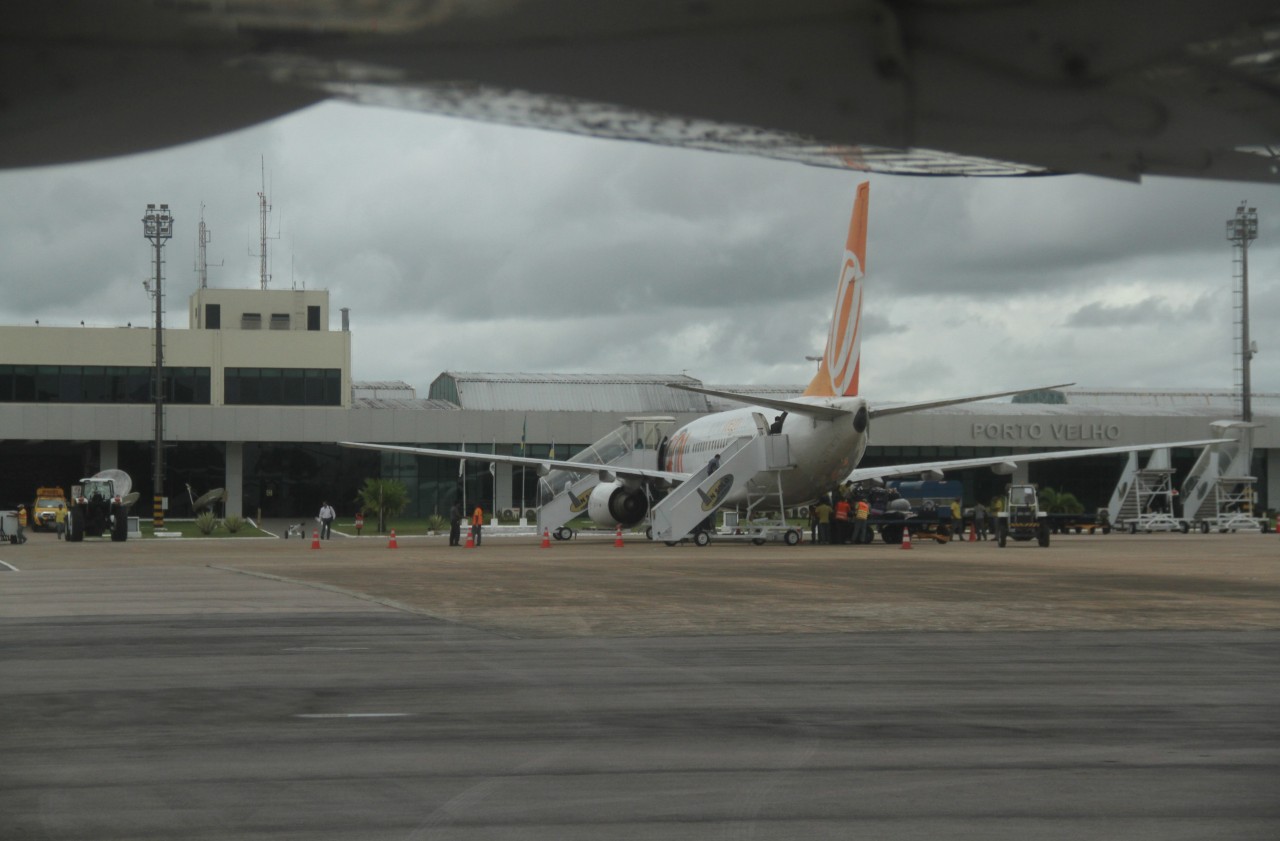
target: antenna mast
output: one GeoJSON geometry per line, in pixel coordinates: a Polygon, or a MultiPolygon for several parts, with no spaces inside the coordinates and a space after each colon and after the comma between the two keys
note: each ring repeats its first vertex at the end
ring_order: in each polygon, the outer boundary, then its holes
{"type": "MultiPolygon", "coordinates": [[[[195,267],[199,280],[199,289],[207,289],[208,267],[206,247],[211,240],[211,234],[204,220],[203,215],[205,204],[201,201],[199,228],[197,246],[197,257],[195,267]]],[[[216,265],[223,266],[222,260],[216,265]]]]}
{"type": "Polygon", "coordinates": [[[1236,384],[1241,400],[1241,421],[1252,422],[1251,379],[1250,363],[1257,350],[1249,335],[1248,264],[1248,249],[1258,232],[1257,208],[1248,206],[1247,202],[1241,202],[1234,217],[1226,222],[1227,239],[1233,243],[1234,293],[1235,334],[1236,384]]]}
{"type": "Polygon", "coordinates": [[[260,213],[260,249],[258,255],[260,262],[260,288],[266,291],[272,278],[268,271],[268,256],[267,243],[268,239],[278,239],[280,235],[268,236],[268,216],[272,209],[267,197],[265,182],[265,164],[264,159],[261,163],[262,171],[262,190],[258,193],[260,213]]]}

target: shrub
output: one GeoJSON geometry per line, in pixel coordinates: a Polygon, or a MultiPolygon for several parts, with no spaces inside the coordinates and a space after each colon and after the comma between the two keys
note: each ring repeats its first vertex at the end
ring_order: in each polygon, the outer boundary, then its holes
{"type": "Polygon", "coordinates": [[[242,517],[235,515],[231,515],[224,519],[223,524],[229,532],[233,534],[239,531],[243,526],[245,521],[242,517]]]}
{"type": "Polygon", "coordinates": [[[205,535],[211,535],[218,525],[218,521],[216,516],[210,511],[202,511],[195,519],[195,525],[200,532],[205,535]]]}
{"type": "Polygon", "coordinates": [[[450,526],[449,520],[442,516],[437,514],[433,514],[426,519],[426,527],[428,531],[440,532],[449,530],[450,526]]]}

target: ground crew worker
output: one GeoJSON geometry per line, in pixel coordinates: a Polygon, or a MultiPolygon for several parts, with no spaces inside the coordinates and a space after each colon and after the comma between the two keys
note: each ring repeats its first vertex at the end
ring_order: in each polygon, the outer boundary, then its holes
{"type": "Polygon", "coordinates": [[[55,512],[55,527],[58,540],[64,539],[65,529],[65,522],[67,511],[66,506],[59,506],[55,512]]]}
{"type": "Polygon", "coordinates": [[[24,505],[20,504],[18,507],[17,518],[17,541],[19,544],[27,542],[25,534],[25,528],[28,523],[28,515],[24,505]]]}
{"type": "Polygon", "coordinates": [[[960,502],[958,499],[953,499],[950,505],[952,516],[952,534],[951,536],[953,540],[957,539],[957,532],[962,531],[963,525],[963,520],[960,502]]]}
{"type": "Polygon", "coordinates": [[[461,546],[460,535],[460,526],[464,516],[462,503],[459,501],[455,501],[450,510],[450,523],[449,546],[454,547],[461,546]]]}
{"type": "Polygon", "coordinates": [[[472,514],[471,521],[471,532],[475,547],[479,547],[481,543],[483,521],[484,511],[478,503],[472,514]]]}
{"type": "Polygon", "coordinates": [[[842,498],[837,501],[834,511],[835,523],[833,542],[842,544],[848,541],[850,533],[850,524],[851,506],[847,499],[842,498]]]}
{"type": "Polygon", "coordinates": [[[823,544],[830,543],[830,525],[831,517],[833,512],[832,508],[825,498],[820,500],[815,509],[818,526],[818,538],[817,542],[823,544]]]}
{"type": "Polygon", "coordinates": [[[856,504],[855,509],[855,516],[852,541],[855,545],[867,542],[867,534],[870,505],[865,499],[859,499],[856,504]]]}

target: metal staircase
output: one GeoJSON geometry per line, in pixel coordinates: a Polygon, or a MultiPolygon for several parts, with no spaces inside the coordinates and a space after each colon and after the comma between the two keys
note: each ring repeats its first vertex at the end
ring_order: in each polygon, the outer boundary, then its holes
{"type": "Polygon", "coordinates": [[[1182,523],[1173,514],[1172,478],[1175,471],[1170,465],[1170,453],[1166,450],[1153,450],[1146,467],[1139,469],[1137,452],[1130,453],[1126,467],[1112,495],[1108,508],[1110,522],[1116,527],[1128,528],[1131,532],[1142,531],[1164,531],[1185,530],[1182,523]]]}
{"type": "Polygon", "coordinates": [[[652,509],[652,539],[668,542],[678,541],[686,537],[701,523],[722,507],[731,493],[744,487],[756,487],[758,475],[764,472],[790,469],[788,436],[784,435],[754,435],[737,439],[722,451],[720,467],[713,473],[694,476],[674,489],[652,509]]]}
{"type": "Polygon", "coordinates": [[[1196,523],[1201,530],[1234,531],[1241,528],[1253,529],[1258,525],[1253,508],[1255,477],[1251,475],[1252,451],[1252,431],[1258,424],[1223,420],[1210,424],[1214,437],[1232,436],[1235,440],[1204,447],[1182,486],[1185,519],[1196,523]]]}

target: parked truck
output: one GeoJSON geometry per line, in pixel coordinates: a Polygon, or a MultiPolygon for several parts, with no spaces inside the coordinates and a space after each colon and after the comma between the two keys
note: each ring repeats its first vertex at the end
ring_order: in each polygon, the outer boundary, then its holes
{"type": "Polygon", "coordinates": [[[32,509],[32,529],[39,531],[55,531],[59,511],[66,508],[67,502],[64,490],[60,487],[38,487],[32,509]]]}
{"type": "Polygon", "coordinates": [[[131,493],[131,479],[124,471],[112,469],[102,471],[91,477],[81,479],[79,484],[73,486],[66,519],[66,541],[82,541],[86,535],[96,537],[108,534],[113,542],[124,542],[128,537],[128,511],[138,497],[138,493],[131,493]]]}

